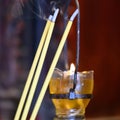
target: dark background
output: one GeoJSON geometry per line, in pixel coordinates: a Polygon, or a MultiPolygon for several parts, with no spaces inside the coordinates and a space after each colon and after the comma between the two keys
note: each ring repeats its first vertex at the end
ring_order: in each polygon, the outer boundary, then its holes
{"type": "MultiPolygon", "coordinates": [[[[94,96],[87,108],[86,112],[86,116],[89,117],[112,116],[116,116],[120,115],[120,98],[119,94],[120,82],[120,59],[120,29],[120,0],[79,0],[80,4],[81,16],[81,22],[80,27],[81,31],[80,38],[81,36],[80,47],[80,54],[79,71],[86,70],[94,70],[94,96]]],[[[37,17],[25,7],[22,7],[22,11],[23,13],[22,17],[13,16],[11,10],[14,7],[15,1],[11,0],[1,0],[0,3],[0,120],[8,119],[8,120],[14,116],[20,97],[22,91],[30,68],[37,46],[43,30],[45,24],[45,20],[42,20],[37,17]]],[[[68,38],[68,59],[69,65],[71,62],[75,63],[76,47],[76,23],[73,25],[68,38]]],[[[55,29],[53,38],[55,41],[51,44],[51,48],[54,52],[55,47],[59,40],[62,33],[63,22],[62,24],[60,18],[55,29]]],[[[72,1],[69,7],[70,13],[76,8],[72,1]]],[[[51,104],[47,103],[48,96],[46,95],[44,104],[46,104],[51,108],[51,104]]],[[[47,62],[45,63],[49,63],[51,57],[49,53],[47,62]]],[[[49,66],[45,66],[45,72],[48,67],[49,66]]],[[[43,105],[42,108],[49,109],[47,108],[43,105]]],[[[59,63],[64,60],[60,59],[59,63]]],[[[26,3],[26,0],[22,1],[26,3]]],[[[43,112],[47,112],[44,109],[43,112]]]]}
{"type": "MultiPolygon", "coordinates": [[[[120,13],[119,15],[120,9],[120,1],[118,0],[80,0],[81,12],[81,40],[80,47],[81,45],[80,52],[80,68],[79,66],[80,71],[93,69],[94,71],[94,84],[95,82],[94,89],[94,97],[91,101],[87,110],[87,115],[90,116],[115,115],[120,114],[120,98],[119,94],[120,72],[119,67],[120,69],[120,61],[119,63],[120,55],[120,46],[119,48],[120,42],[120,13]]],[[[73,43],[74,39],[73,41],[74,34],[72,32],[75,30],[72,30],[70,37],[70,42],[69,44],[73,43]]],[[[71,50],[75,50],[73,45],[70,46],[71,50]]],[[[71,54],[75,55],[74,53],[71,54]]]]}

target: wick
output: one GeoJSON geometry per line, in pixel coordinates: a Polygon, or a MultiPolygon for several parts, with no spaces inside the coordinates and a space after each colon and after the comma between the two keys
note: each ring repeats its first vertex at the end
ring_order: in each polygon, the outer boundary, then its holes
{"type": "Polygon", "coordinates": [[[74,91],[77,83],[77,73],[79,65],[79,61],[80,51],[80,10],[79,1],[77,0],[75,0],[76,5],[78,10],[77,23],[77,38],[76,47],[77,45],[76,50],[76,68],[75,66],[76,70],[75,68],[74,78],[74,82],[73,89],[74,91]]]}

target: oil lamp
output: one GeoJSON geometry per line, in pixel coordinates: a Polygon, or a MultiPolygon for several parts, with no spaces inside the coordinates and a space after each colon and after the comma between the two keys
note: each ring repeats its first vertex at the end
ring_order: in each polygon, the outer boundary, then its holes
{"type": "Polygon", "coordinates": [[[91,70],[89,71],[77,72],[76,84],[75,82],[74,84],[74,77],[75,71],[74,73],[75,68],[72,63],[71,66],[70,70],[64,71],[59,70],[61,69],[55,68],[55,69],[51,78],[49,86],[50,96],[55,107],[57,120],[61,119],[72,120],[70,119],[74,120],[76,117],[80,119],[80,120],[84,120],[85,118],[85,112],[86,108],[92,97],[94,79],[93,81],[93,73],[95,73],[91,70]]]}

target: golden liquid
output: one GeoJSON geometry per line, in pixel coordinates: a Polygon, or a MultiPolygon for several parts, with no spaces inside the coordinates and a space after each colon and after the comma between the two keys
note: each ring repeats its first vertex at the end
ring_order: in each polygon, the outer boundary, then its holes
{"type": "MultiPolygon", "coordinates": [[[[66,115],[66,114],[68,115],[72,113],[72,114],[76,113],[77,115],[79,111],[79,115],[84,115],[85,113],[85,109],[87,106],[90,100],[91,99],[84,99],[80,98],[82,99],[76,99],[72,100],[68,99],[52,99],[54,105],[56,109],[56,114],[66,115]]],[[[65,94],[69,93],[70,88],[74,87],[73,86],[73,80],[67,79],[54,79],[52,78],[50,82],[49,89],[50,89],[50,93],[53,94],[65,94]]],[[[82,79],[84,80],[79,80],[77,81],[77,85],[75,91],[76,94],[92,94],[93,88],[93,80],[89,79],[82,79]]]]}

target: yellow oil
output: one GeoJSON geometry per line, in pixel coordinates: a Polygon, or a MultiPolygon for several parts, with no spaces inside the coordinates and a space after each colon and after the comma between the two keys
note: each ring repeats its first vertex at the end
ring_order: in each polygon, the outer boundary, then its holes
{"type": "MultiPolygon", "coordinates": [[[[90,100],[90,98],[84,99],[86,98],[77,99],[69,100],[71,99],[67,99],[63,98],[65,99],[52,99],[54,105],[56,109],[56,114],[70,114],[72,111],[73,113],[77,111],[79,112],[79,114],[83,115],[85,113],[85,109],[87,106],[90,100]]],[[[73,80],[67,79],[62,79],[62,80],[58,78],[54,79],[52,78],[50,82],[49,89],[51,94],[65,94],[69,93],[70,88],[74,87],[73,86],[73,80]]],[[[79,80],[78,79],[75,91],[76,94],[92,94],[93,88],[93,80],[91,79],[84,79],[82,80],[83,79],[79,80]]]]}

